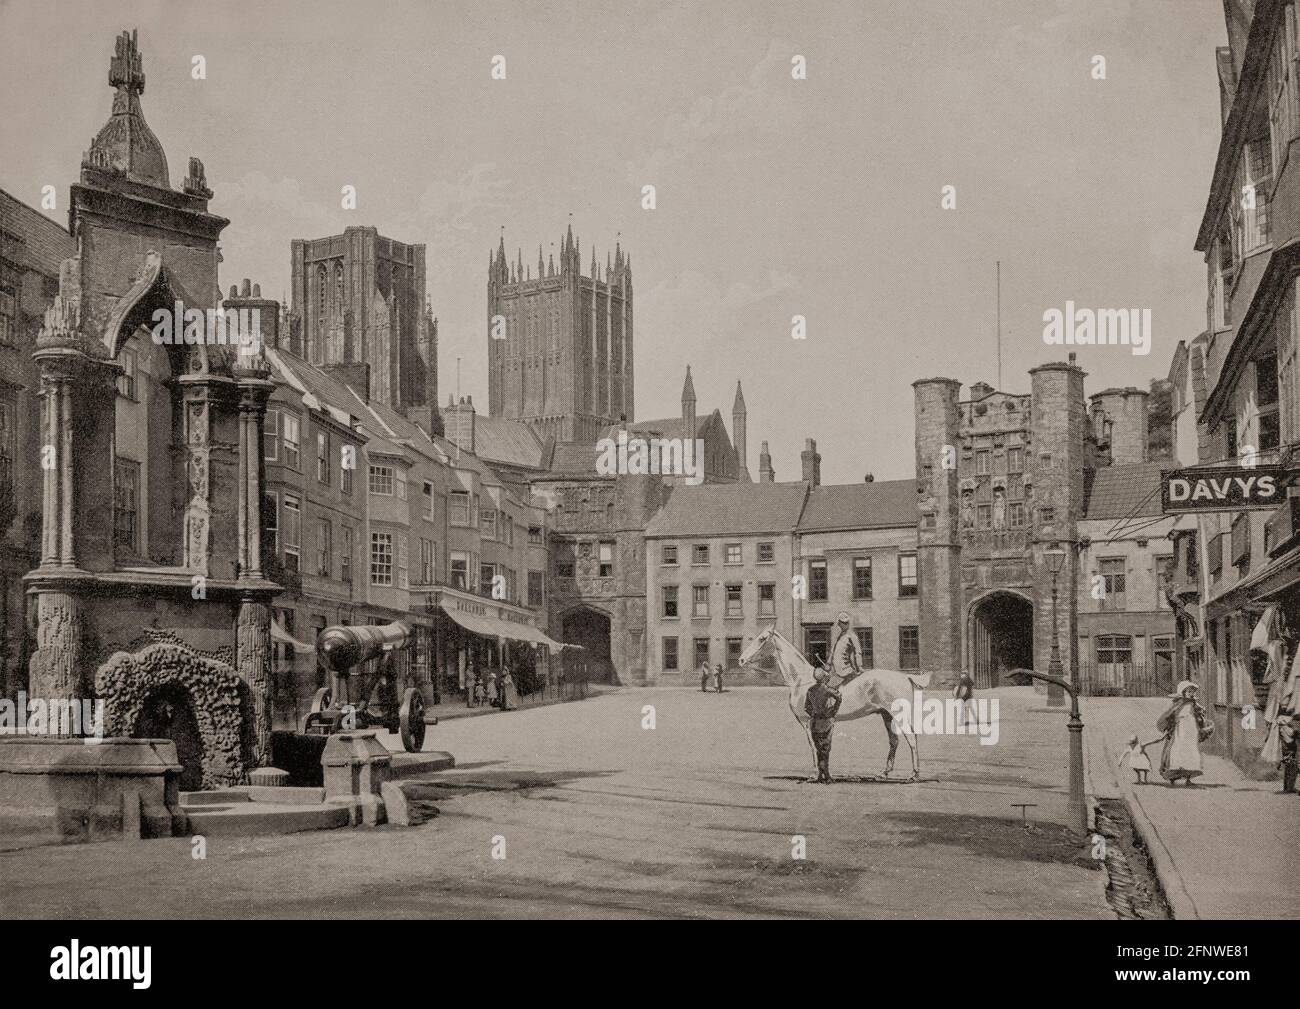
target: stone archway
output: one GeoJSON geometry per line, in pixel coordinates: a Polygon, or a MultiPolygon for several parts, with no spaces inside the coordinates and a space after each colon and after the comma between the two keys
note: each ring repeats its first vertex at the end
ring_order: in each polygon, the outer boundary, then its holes
{"type": "Polygon", "coordinates": [[[979,597],[969,606],[967,622],[967,652],[969,668],[977,688],[988,688],[1011,682],[1007,677],[1015,669],[1033,669],[1034,659],[1033,641],[1034,609],[1032,601],[1022,594],[1009,590],[994,590],[979,597]]]}
{"type": "Polygon", "coordinates": [[[579,606],[564,613],[561,617],[561,639],[564,643],[579,645],[583,649],[570,660],[582,666],[589,681],[611,683],[617,680],[611,657],[611,617],[602,611],[589,606],[579,606]]]}
{"type": "MultiPolygon", "coordinates": [[[[203,788],[211,789],[240,784],[245,773],[244,736],[246,685],[229,665],[200,655],[182,646],[159,642],[134,653],[117,652],[95,672],[96,695],[105,703],[105,731],[108,736],[139,737],[168,725],[183,737],[189,716],[197,727],[199,780],[203,788]],[[178,706],[178,698],[184,703],[188,716],[178,706]]],[[[193,746],[192,739],[180,738],[177,745],[193,746]]]]}

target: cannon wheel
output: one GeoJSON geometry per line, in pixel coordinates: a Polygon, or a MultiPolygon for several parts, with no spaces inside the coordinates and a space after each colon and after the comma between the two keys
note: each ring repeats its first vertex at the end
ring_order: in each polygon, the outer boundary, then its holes
{"type": "Polygon", "coordinates": [[[314,716],[329,708],[331,701],[331,690],[327,687],[322,687],[316,691],[308,714],[304,720],[303,729],[304,735],[308,732],[314,721],[314,716]]]}
{"type": "Polygon", "coordinates": [[[400,733],[404,747],[407,752],[419,752],[422,748],[425,735],[424,712],[425,705],[422,694],[415,688],[408,688],[404,694],[400,710],[400,733]]]}

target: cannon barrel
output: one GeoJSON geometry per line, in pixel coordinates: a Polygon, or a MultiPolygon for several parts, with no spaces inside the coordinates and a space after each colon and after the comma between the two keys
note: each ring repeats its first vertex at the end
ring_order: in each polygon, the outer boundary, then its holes
{"type": "Polygon", "coordinates": [[[411,628],[405,622],[395,621],[384,625],[332,626],[320,632],[316,645],[318,658],[327,670],[344,674],[360,663],[379,656],[390,648],[399,648],[405,646],[411,635],[411,628]]]}

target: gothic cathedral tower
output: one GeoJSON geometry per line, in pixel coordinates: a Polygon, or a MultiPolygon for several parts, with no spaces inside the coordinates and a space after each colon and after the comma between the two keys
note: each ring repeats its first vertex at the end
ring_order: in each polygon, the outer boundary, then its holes
{"type": "Polygon", "coordinates": [[[487,303],[488,308],[489,415],[525,421],[541,436],[561,442],[593,443],[604,428],[621,420],[633,421],[633,297],[630,261],[618,245],[602,276],[593,251],[589,276],[582,276],[579,247],[570,228],[561,243],[559,264],[550,256],[546,261],[539,246],[536,278],[519,253],[515,263],[507,263],[503,237],[489,263],[487,303]]]}

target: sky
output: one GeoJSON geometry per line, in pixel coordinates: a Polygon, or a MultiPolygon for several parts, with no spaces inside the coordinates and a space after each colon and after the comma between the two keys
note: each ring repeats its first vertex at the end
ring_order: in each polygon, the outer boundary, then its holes
{"type": "Polygon", "coordinates": [[[137,27],[146,77],[143,113],[167,152],[173,187],[179,187],[189,155],[203,159],[214,212],[232,220],[222,237],[222,289],[248,276],[276,299],[289,289],[289,242],[365,224],[398,241],[427,244],[428,292],[440,330],[440,398],[459,389],[487,409],[486,262],[500,235],[535,268],[538,244],[549,255],[572,220],[586,272],[593,244],[602,267],[617,239],[633,258],[637,418],[677,416],[685,366],[690,363],[700,412],[720,407],[728,424],[737,379],[748,403],[748,466],[755,475],[760,441],[769,441],[777,479],[797,479],[804,438],[816,438],[828,484],[913,475],[913,380],[937,375],[998,385],[995,263],[1001,261],[1002,389],[1029,392],[1028,368],[1065,355],[1043,341],[1044,313],[1053,307],[1148,308],[1152,314],[1150,355],[1123,346],[1077,347],[1089,392],[1166,376],[1175,346],[1204,329],[1205,268],[1193,244],[1208,192],[1220,130],[1214,47],[1227,43],[1220,0],[851,0],[795,4],[753,0],[698,3],[301,2],[0,0],[0,187],[34,207],[53,184],[61,225],[83,152],[112,109],[106,69],[118,31],[137,27]],[[342,209],[342,186],[356,186],[357,209],[342,209]],[[941,208],[942,187],[955,186],[956,208],[941,208]],[[655,186],[656,209],[642,209],[644,185],[655,186]],[[806,318],[806,339],[792,338],[793,316],[806,318]],[[505,80],[492,79],[493,57],[505,57],[505,80]],[[204,56],[206,79],[192,78],[193,56],[204,56]],[[792,77],[793,57],[805,58],[806,80],[792,77]],[[1093,79],[1094,56],[1105,56],[1105,80],[1093,79]]]}

